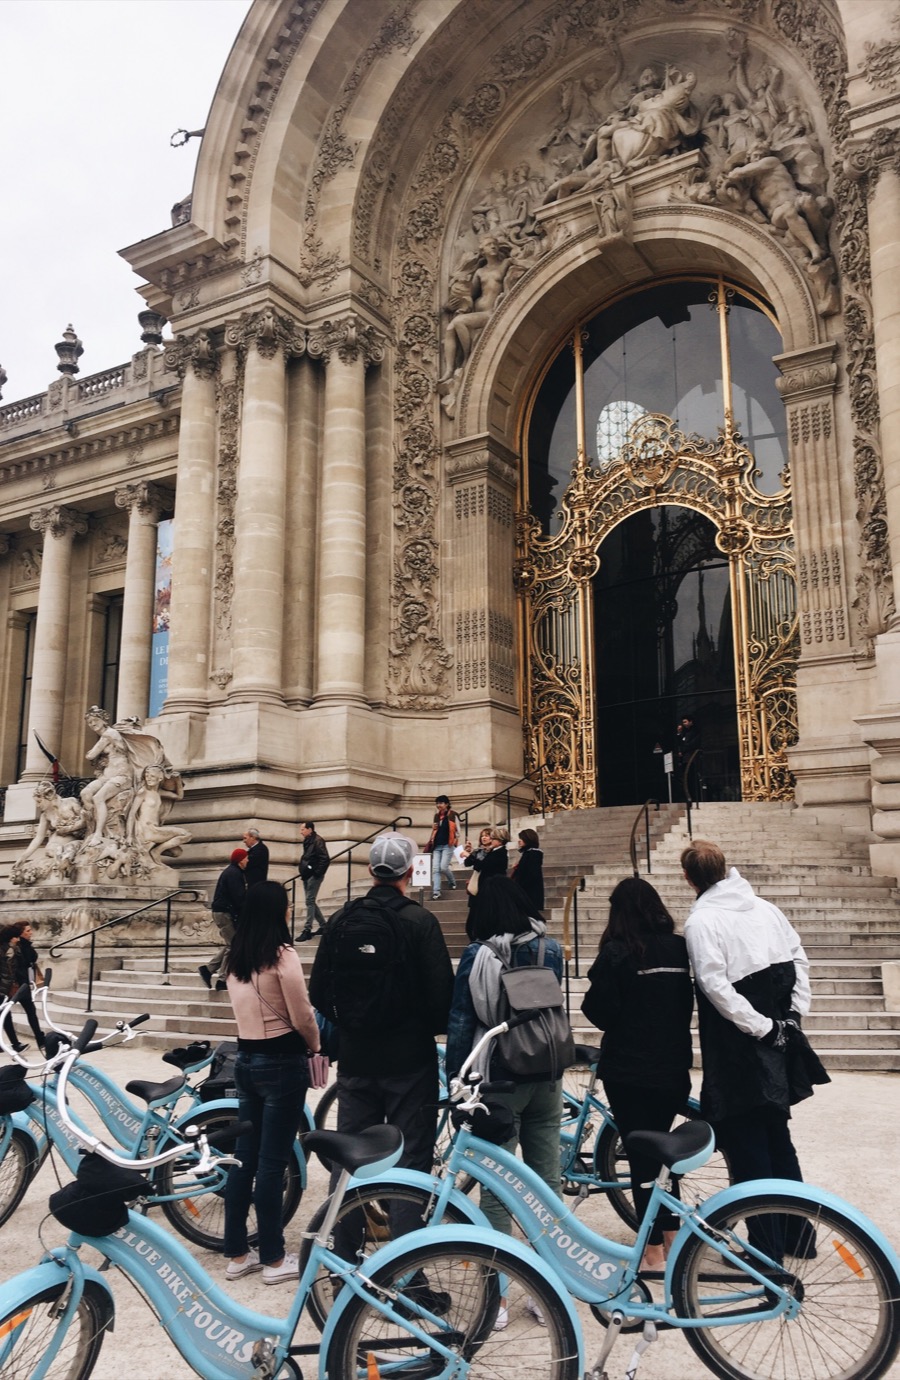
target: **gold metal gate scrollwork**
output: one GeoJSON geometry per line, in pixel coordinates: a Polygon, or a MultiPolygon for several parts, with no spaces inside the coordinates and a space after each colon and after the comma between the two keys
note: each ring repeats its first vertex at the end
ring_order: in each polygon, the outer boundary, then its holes
{"type": "Polygon", "coordinates": [[[520,603],[527,770],[542,764],[547,809],[587,808],[597,804],[595,740],[592,579],[599,568],[598,548],[618,522],[642,510],[668,504],[691,508],[711,520],[717,529],[717,545],[729,561],[742,793],[744,800],[791,798],[794,789],[786,754],[797,738],[795,679],[799,649],[790,486],[771,498],[753,485],[754,457],[741,443],[729,413],[716,441],[685,435],[666,415],[646,413],[630,425],[619,455],[601,469],[590,466],[580,443],[571,481],[562,497],[560,530],[544,537],[539,522],[528,513],[518,513],[516,583],[520,603]]]}

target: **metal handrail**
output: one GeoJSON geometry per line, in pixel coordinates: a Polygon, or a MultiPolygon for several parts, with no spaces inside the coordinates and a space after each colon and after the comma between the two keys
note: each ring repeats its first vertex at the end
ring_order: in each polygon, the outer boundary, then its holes
{"type": "Polygon", "coordinates": [[[632,868],[633,876],[638,878],[639,872],[637,861],[637,845],[636,834],[642,815],[645,821],[646,849],[647,873],[651,873],[650,829],[649,816],[649,808],[653,805],[658,813],[660,806],[660,802],[652,798],[644,802],[640,807],[634,821],[630,835],[629,850],[632,868]]]}
{"type": "Polygon", "coordinates": [[[463,834],[469,836],[469,816],[483,806],[503,796],[506,798],[506,828],[509,833],[511,826],[511,793],[514,788],[526,781],[534,783],[533,779],[536,774],[539,778],[538,789],[541,813],[545,813],[544,768],[543,764],[527,773],[502,790],[468,807],[463,811],[457,812],[464,821],[463,834]]]}
{"type": "Polygon", "coordinates": [[[114,917],[88,930],[56,943],[48,950],[49,956],[55,958],[59,956],[59,951],[81,939],[91,937],[86,1011],[91,1011],[95,967],[96,935],[102,931],[130,920],[139,915],[164,904],[166,905],[166,928],[164,944],[164,968],[162,985],[170,985],[169,962],[171,927],[171,902],[175,896],[190,894],[195,901],[202,894],[195,888],[179,888],[166,895],[122,915],[114,917]]]}
{"type": "MultiPolygon", "coordinates": [[[[379,835],[389,830],[396,830],[398,825],[411,826],[413,821],[407,816],[398,816],[388,824],[382,824],[364,838],[353,842],[337,853],[329,856],[329,867],[339,859],[347,855],[346,900],[350,900],[352,873],[352,856],[355,849],[372,841],[379,835]]],[[[291,900],[291,938],[293,943],[295,937],[296,919],[296,898],[297,882],[302,880],[301,874],[297,872],[285,880],[284,885],[286,889],[290,888],[291,900]]]]}
{"type": "Polygon", "coordinates": [[[568,1013],[571,1007],[570,978],[570,963],[574,955],[576,979],[580,977],[580,953],[578,915],[578,893],[584,890],[586,878],[582,875],[573,879],[565,898],[563,920],[563,948],[566,994],[566,1008],[568,1013]],[[573,921],[569,918],[573,915],[573,921]]]}

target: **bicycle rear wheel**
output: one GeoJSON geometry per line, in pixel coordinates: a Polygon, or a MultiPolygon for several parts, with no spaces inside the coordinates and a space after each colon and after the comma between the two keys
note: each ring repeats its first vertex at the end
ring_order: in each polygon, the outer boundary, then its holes
{"type": "MultiPolygon", "coordinates": [[[[414,1247],[372,1276],[376,1289],[397,1291],[401,1309],[405,1290],[410,1300],[431,1311],[439,1321],[423,1322],[423,1329],[468,1363],[468,1380],[578,1380],[579,1362],[576,1334],[553,1286],[538,1271],[501,1247],[482,1244],[437,1243],[414,1247]],[[498,1328],[501,1305],[508,1310],[504,1327],[498,1328]]],[[[372,1300],[354,1297],[338,1321],[328,1353],[326,1369],[331,1380],[355,1380],[368,1373],[369,1358],[400,1375],[437,1376],[449,1373],[449,1365],[424,1343],[384,1317],[372,1300]]]]}
{"type": "MultiPolygon", "coordinates": [[[[397,1208],[407,1209],[407,1221],[415,1214],[415,1229],[428,1225],[434,1200],[432,1194],[426,1190],[402,1184],[379,1182],[347,1192],[341,1206],[336,1223],[342,1254],[346,1251],[348,1259],[355,1262],[363,1259],[394,1238],[391,1223],[397,1219],[397,1208]]],[[[307,1304],[309,1315],[319,1330],[323,1330],[335,1298],[335,1281],[323,1266],[313,1282],[307,1304]]],[[[312,1249],[312,1235],[318,1231],[330,1204],[327,1198],[310,1219],[300,1247],[300,1271],[301,1277],[312,1249]]],[[[468,1223],[456,1207],[449,1203],[441,1223],[447,1225],[468,1223]]]]}
{"type": "Polygon", "coordinates": [[[680,1254],[673,1278],[673,1302],[679,1317],[715,1319],[726,1315],[736,1319],[733,1324],[685,1330],[687,1341],[708,1368],[727,1380],[876,1380],[890,1367],[900,1343],[900,1281],[890,1263],[862,1227],[812,1196],[800,1199],[774,1194],[753,1194],[711,1214],[705,1219],[736,1255],[745,1252],[748,1243],[777,1262],[772,1281],[789,1291],[801,1304],[797,1317],[762,1321],[753,1315],[773,1305],[773,1295],[723,1260],[719,1253],[695,1236],[680,1254]]]}
{"type": "Polygon", "coordinates": [[[25,1133],[16,1128],[12,1132],[7,1150],[0,1162],[0,1227],[4,1224],[19,1205],[37,1168],[37,1158],[33,1144],[25,1133]]]}
{"type": "MultiPolygon", "coordinates": [[[[27,1380],[54,1341],[60,1324],[51,1309],[66,1288],[66,1280],[57,1285],[35,1294],[14,1306],[0,1322],[0,1368],[4,1380],[27,1380]]],[[[113,1309],[108,1295],[92,1281],[87,1281],[80,1302],[71,1319],[59,1351],[46,1374],[47,1380],[85,1380],[94,1369],[106,1330],[113,1322],[113,1309]]]]}
{"type": "MultiPolygon", "coordinates": [[[[178,1233],[195,1244],[213,1251],[222,1252],[224,1248],[224,1184],[227,1170],[212,1174],[208,1188],[197,1182],[195,1190],[183,1197],[171,1197],[159,1204],[165,1216],[178,1233]]],[[[178,1159],[159,1166],[154,1181],[155,1192],[164,1198],[176,1192],[185,1185],[182,1176],[191,1163],[196,1162],[196,1152],[188,1149],[184,1160],[178,1159]]],[[[302,1181],[296,1158],[292,1154],[285,1173],[282,1219],[285,1224],[293,1218],[299,1206],[303,1191],[302,1181]]],[[[221,1111],[201,1112],[191,1118],[191,1124],[198,1125],[207,1135],[234,1123],[234,1116],[221,1111]]],[[[248,1219],[248,1243],[254,1247],[258,1241],[255,1210],[251,1207],[248,1219]]]]}
{"type": "MultiPolygon", "coordinates": [[[[630,1189],[630,1169],[621,1136],[613,1123],[607,1123],[597,1137],[594,1153],[594,1175],[599,1181],[611,1185],[604,1190],[615,1212],[635,1232],[638,1224],[630,1189]]],[[[680,1178],[680,1195],[685,1203],[702,1203],[714,1194],[728,1187],[732,1181],[731,1166],[725,1153],[718,1147],[708,1163],[680,1178]]],[[[701,1119],[699,1113],[687,1107],[673,1124],[673,1129],[684,1122],[701,1119]]]]}

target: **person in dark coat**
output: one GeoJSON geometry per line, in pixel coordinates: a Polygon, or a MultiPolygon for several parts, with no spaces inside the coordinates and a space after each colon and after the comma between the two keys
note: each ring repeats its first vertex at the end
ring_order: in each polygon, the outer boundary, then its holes
{"type": "Polygon", "coordinates": [[[229,863],[218,878],[211,905],[212,917],[221,937],[222,945],[210,963],[198,966],[198,973],[207,988],[212,988],[214,981],[216,990],[225,990],[227,962],[230,947],[238,920],[244,905],[247,889],[246,875],[248,854],[245,848],[237,848],[231,852],[229,863]]]}
{"type": "MultiPolygon", "coordinates": [[[[641,877],[622,880],[612,891],[608,924],[600,940],[598,956],[588,974],[589,986],[581,1007],[586,1017],[603,1032],[599,1067],[608,1103],[622,1137],[636,1130],[668,1131],[690,1092],[692,1055],[691,1025],[693,992],[686,944],[655,889],[641,877]]],[[[663,1268],[666,1251],[679,1225],[675,1215],[660,1213],[645,1251],[641,1268],[655,1271],[663,1268]]],[[[637,1220],[641,1221],[650,1199],[650,1190],[641,1186],[651,1182],[659,1173],[660,1163],[640,1153],[628,1153],[637,1220]]]]}
{"type": "MultiPolygon", "coordinates": [[[[32,942],[33,932],[30,922],[17,922],[0,931],[0,950],[4,951],[4,971],[3,979],[8,995],[21,991],[19,1002],[26,1016],[38,1047],[43,1048],[44,1038],[31,993],[31,983],[39,985],[43,981],[38,964],[38,954],[32,942]]],[[[17,1052],[23,1051],[28,1046],[18,1040],[10,1011],[7,1016],[5,1026],[6,1035],[12,1048],[17,1052]]]]}
{"type": "MultiPolygon", "coordinates": [[[[481,831],[479,849],[473,850],[469,840],[464,847],[463,862],[464,866],[472,868],[478,876],[478,887],[489,877],[507,874],[509,832],[501,826],[491,826],[481,831]]],[[[468,897],[468,911],[466,925],[467,938],[474,943],[475,937],[473,925],[473,908],[476,898],[470,891],[468,897]]]]}
{"type": "Polygon", "coordinates": [[[510,875],[528,898],[533,908],[533,915],[543,911],[544,905],[543,854],[536,829],[527,828],[520,831],[518,835],[519,858],[510,875]]]}
{"type": "Polygon", "coordinates": [[[322,934],[326,920],[317,904],[317,894],[330,864],[328,850],[324,840],[318,835],[313,821],[305,821],[300,828],[303,842],[302,853],[298,868],[303,883],[306,906],[306,920],[298,940],[304,941],[313,937],[314,933],[322,934]]]}
{"type": "Polygon", "coordinates": [[[269,851],[256,828],[248,828],[243,835],[243,843],[248,853],[246,876],[247,890],[258,882],[267,881],[269,861],[269,851]]]}

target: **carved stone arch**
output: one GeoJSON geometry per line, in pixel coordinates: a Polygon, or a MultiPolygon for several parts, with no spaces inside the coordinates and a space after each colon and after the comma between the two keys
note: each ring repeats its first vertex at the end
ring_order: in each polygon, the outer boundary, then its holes
{"type": "Polygon", "coordinates": [[[578,320],[602,308],[603,301],[627,287],[635,288],[672,273],[724,274],[759,294],[772,305],[787,353],[819,346],[828,335],[816,308],[809,280],[776,240],[748,220],[714,209],[680,204],[649,208],[635,217],[634,241],[600,249],[595,228],[563,243],[514,286],[499,305],[474,348],[460,393],[456,431],[460,437],[489,431],[509,446],[516,445],[515,401],[521,402],[544,357],[578,320]]]}

